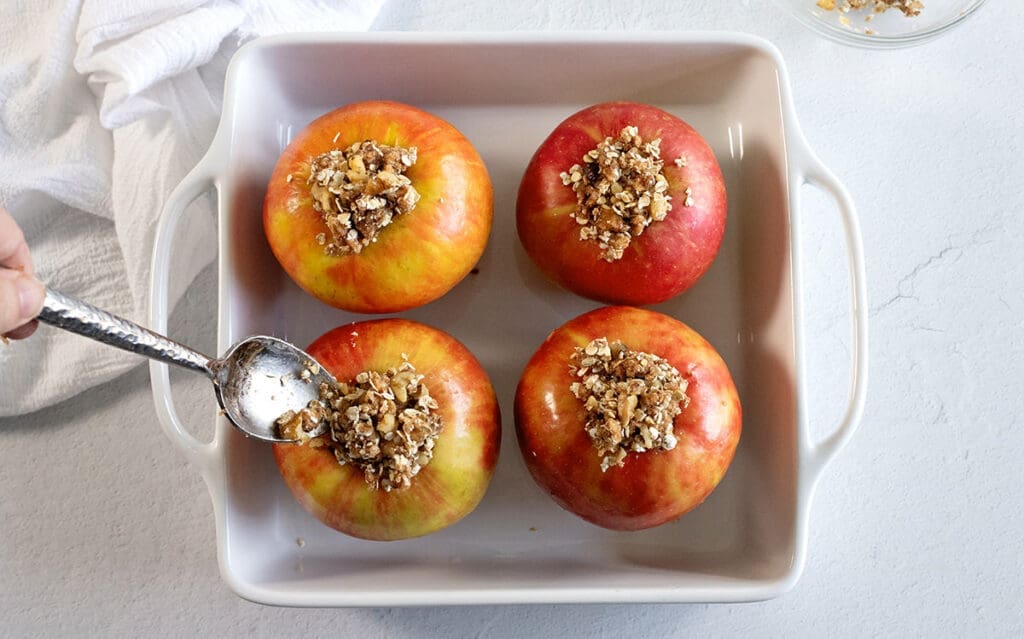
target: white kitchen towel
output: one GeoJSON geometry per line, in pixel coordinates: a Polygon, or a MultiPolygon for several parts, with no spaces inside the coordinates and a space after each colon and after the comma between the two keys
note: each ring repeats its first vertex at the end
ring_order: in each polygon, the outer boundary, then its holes
{"type": "MultiPolygon", "coordinates": [[[[294,31],[366,30],[385,0],[4,0],[0,9],[0,205],[10,211],[25,231],[39,277],[48,285],[136,321],[144,322],[154,229],[165,197],[209,147],[219,115],[224,76],[230,54],[244,41],[255,36],[294,31]]],[[[0,416],[23,414],[55,403],[118,376],[143,362],[138,357],[44,326],[32,338],[0,347],[0,416]]],[[[179,246],[176,298],[215,254],[213,210],[195,216],[179,246]]]]}

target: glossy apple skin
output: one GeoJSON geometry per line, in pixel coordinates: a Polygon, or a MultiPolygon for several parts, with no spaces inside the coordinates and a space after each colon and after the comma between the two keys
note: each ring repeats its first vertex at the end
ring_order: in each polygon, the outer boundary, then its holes
{"type": "Polygon", "coordinates": [[[340,465],[328,449],[295,444],[274,444],[273,452],[279,471],[295,498],[314,516],[328,526],[355,537],[381,541],[403,539],[429,534],[452,524],[471,512],[483,497],[493,473],[500,447],[500,417],[498,405],[489,377],[468,349],[448,334],[420,323],[399,319],[386,319],[355,323],[332,330],[316,340],[306,351],[340,380],[352,380],[362,370],[383,370],[398,365],[405,352],[438,403],[443,429],[436,442],[433,459],[413,479],[409,488],[388,492],[369,488],[361,471],[352,465],[340,465]]]}
{"type": "Polygon", "coordinates": [[[517,197],[517,231],[526,252],[545,275],[558,284],[584,297],[615,304],[646,305],[665,301],[688,289],[708,270],[718,251],[725,230],[727,209],[725,185],[719,164],[704,138],[686,122],[654,106],[628,102],[612,102],[588,107],[564,120],[539,147],[525,171],[517,197]],[[653,223],[638,237],[634,238],[621,259],[609,263],[602,259],[597,242],[579,240],[580,227],[570,215],[576,208],[577,194],[558,177],[607,137],[616,137],[626,125],[637,126],[644,141],[661,137],[661,154],[673,207],[664,221],[653,223]],[[684,206],[686,187],[690,187],[694,203],[689,208],[684,206]],[[688,164],[678,168],[673,161],[684,155],[688,164]]]}
{"type": "Polygon", "coordinates": [[[493,220],[493,188],[484,163],[470,142],[448,122],[415,107],[394,102],[372,101],[346,105],[317,119],[299,133],[281,155],[268,184],[263,211],[264,229],[270,248],[286,272],[300,287],[327,304],[354,312],[369,313],[399,312],[440,298],[470,272],[484,251],[493,220]],[[421,196],[414,210],[396,219],[378,235],[378,240],[356,255],[328,256],[314,238],[320,233],[328,233],[320,213],[315,211],[307,182],[313,157],[335,148],[343,149],[363,140],[418,149],[418,160],[406,173],[421,196]]]}
{"type": "Polygon", "coordinates": [[[617,530],[638,530],[657,526],[677,518],[702,503],[722,479],[731,462],[741,434],[741,408],[733,380],[723,360],[709,343],[684,323],[657,312],[627,307],[606,307],[579,316],[553,332],[528,362],[518,386],[515,399],[516,431],[522,455],[533,479],[563,507],[595,525],[617,530]],[[573,349],[600,337],[622,341],[631,348],[664,357],[687,379],[690,403],[675,420],[674,431],[679,443],[672,451],[628,452],[623,466],[601,471],[599,456],[584,429],[585,413],[581,402],[568,390],[573,378],[568,365],[573,349]]]}

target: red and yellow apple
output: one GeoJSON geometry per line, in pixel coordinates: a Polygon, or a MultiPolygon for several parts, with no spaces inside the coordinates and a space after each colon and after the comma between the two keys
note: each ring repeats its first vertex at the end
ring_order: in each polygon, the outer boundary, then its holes
{"type": "Polygon", "coordinates": [[[708,270],[718,251],[725,229],[727,206],[723,175],[713,152],[702,136],[682,119],[650,105],[627,102],[597,104],[572,115],[556,127],[531,159],[520,185],[516,210],[518,235],[528,255],[549,279],[580,295],[607,303],[641,305],[660,303],[688,289],[708,270]],[[625,126],[636,126],[644,142],[658,138],[672,207],[664,220],[653,223],[632,240],[620,260],[605,261],[596,241],[579,239],[580,227],[572,216],[577,207],[577,196],[572,187],[565,185],[560,177],[607,137],[616,138],[625,126]]]}
{"type": "Polygon", "coordinates": [[[484,251],[493,219],[493,189],[487,170],[472,144],[453,125],[421,109],[395,102],[369,101],[350,104],[325,114],[303,129],[281,154],[268,184],[263,213],[264,229],[270,248],[286,272],[300,287],[327,304],[355,312],[368,313],[396,312],[422,305],[443,296],[470,272],[484,251]],[[321,213],[315,210],[308,180],[312,160],[321,154],[368,140],[387,146],[417,147],[417,160],[405,173],[421,197],[412,211],[397,218],[382,230],[376,241],[357,254],[328,255],[317,236],[328,231],[321,213]]]}
{"type": "Polygon", "coordinates": [[[351,381],[363,370],[385,371],[402,363],[403,353],[414,366],[437,403],[443,427],[435,443],[431,460],[412,478],[410,487],[388,491],[369,487],[362,471],[352,463],[341,465],[327,446],[315,447],[308,444],[274,444],[273,452],[279,471],[295,498],[314,516],[328,526],[356,537],[375,540],[397,540],[429,534],[452,524],[469,514],[483,497],[493,473],[500,447],[500,415],[496,397],[486,372],[466,347],[443,331],[416,322],[400,319],[386,319],[355,323],[332,330],[316,340],[306,351],[341,382],[351,381]]]}
{"type": "Polygon", "coordinates": [[[723,478],[733,457],[741,432],[741,406],[729,370],[715,349],[695,331],[680,321],[656,312],[627,307],[605,307],[577,317],[551,333],[526,366],[514,397],[516,430],[521,452],[532,477],[559,505],[594,524],[615,530],[641,530],[674,520],[702,503],[723,478]],[[675,449],[627,453],[622,465],[602,470],[600,457],[584,426],[586,417],[583,402],[569,390],[575,379],[568,364],[575,349],[602,337],[625,343],[631,349],[659,356],[675,367],[688,383],[689,402],[674,420],[675,449]]]}

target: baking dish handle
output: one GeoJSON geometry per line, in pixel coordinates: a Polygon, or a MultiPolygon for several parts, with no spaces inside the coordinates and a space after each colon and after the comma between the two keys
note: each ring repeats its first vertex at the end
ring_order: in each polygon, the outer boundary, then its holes
{"type": "Polygon", "coordinates": [[[819,188],[832,195],[836,202],[842,220],[847,252],[851,289],[851,310],[853,325],[850,386],[845,413],[837,429],[819,442],[812,442],[809,435],[802,438],[801,445],[804,449],[801,458],[805,472],[812,482],[816,481],[825,467],[847,443],[855,431],[862,417],[866,399],[868,352],[868,313],[863,245],[859,222],[853,201],[845,187],[804,142],[795,168],[799,174],[795,183],[801,185],[808,184],[819,188]]]}
{"type": "MultiPolygon", "coordinates": [[[[165,204],[157,226],[151,271],[149,310],[149,323],[154,331],[166,334],[169,314],[169,270],[171,251],[174,237],[185,210],[194,200],[216,185],[215,174],[205,157],[182,181],[171,193],[165,204]]],[[[172,442],[190,462],[196,465],[205,476],[212,464],[214,444],[201,442],[185,429],[175,409],[169,378],[169,365],[154,360],[150,362],[150,375],[156,411],[162,428],[172,442]]]]}

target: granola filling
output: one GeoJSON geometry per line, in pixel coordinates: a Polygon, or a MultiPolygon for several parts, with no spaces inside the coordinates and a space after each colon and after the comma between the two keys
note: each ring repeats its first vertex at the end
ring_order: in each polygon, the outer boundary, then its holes
{"type": "Polygon", "coordinates": [[[442,420],[436,412],[438,405],[411,362],[404,355],[402,363],[383,372],[365,371],[358,374],[353,382],[333,385],[321,382],[318,399],[298,413],[284,415],[278,421],[281,435],[303,442],[309,441],[308,433],[312,431],[324,420],[328,422],[330,436],[310,441],[311,446],[329,446],[340,464],[351,464],[363,471],[365,480],[371,489],[389,491],[410,487],[413,478],[431,461],[436,441],[443,428],[442,420]],[[306,438],[292,436],[296,427],[307,433],[306,438]]]}
{"type": "Polygon", "coordinates": [[[870,7],[874,13],[883,13],[891,8],[899,9],[905,16],[912,17],[919,15],[924,6],[923,0],[817,0],[817,4],[820,8],[831,11],[837,9],[843,13],[870,7]]]}
{"type": "Polygon", "coordinates": [[[404,172],[417,161],[417,147],[387,146],[368,140],[350,146],[343,150],[335,149],[313,158],[308,180],[315,210],[321,214],[330,234],[320,233],[315,237],[328,255],[335,256],[360,253],[366,246],[377,241],[380,232],[396,218],[412,211],[421,197],[404,172]]]}
{"type": "MultiPolygon", "coordinates": [[[[327,415],[327,409],[319,400],[313,400],[307,407],[297,411],[287,411],[276,419],[275,423],[280,437],[303,444],[311,440],[313,433],[327,415]]],[[[307,384],[311,382],[312,376],[319,374],[321,369],[318,363],[306,360],[304,368],[299,372],[299,378],[307,384]]],[[[282,378],[282,387],[284,382],[282,378]]]]}
{"type": "Polygon", "coordinates": [[[665,359],[649,353],[631,350],[623,343],[602,337],[592,341],[584,347],[577,347],[570,359],[570,370],[579,380],[572,383],[569,390],[584,404],[586,416],[585,429],[600,457],[602,472],[613,466],[622,466],[627,453],[654,450],[672,450],[678,443],[673,431],[674,419],[690,403],[686,391],[689,382],[665,359]]]}
{"type": "Polygon", "coordinates": [[[327,415],[327,408],[318,400],[313,400],[307,407],[297,411],[287,411],[279,417],[276,421],[279,436],[285,439],[296,441],[302,445],[312,440],[312,434],[327,415]]]}
{"type": "MultiPolygon", "coordinates": [[[[621,259],[632,238],[640,236],[651,223],[663,220],[672,209],[671,198],[667,193],[669,184],[663,172],[664,161],[661,157],[660,138],[645,143],[635,126],[625,126],[617,138],[608,137],[583,156],[583,164],[576,164],[560,175],[564,185],[571,186],[577,196],[577,206],[571,215],[581,227],[579,237],[581,241],[595,241],[602,251],[601,258],[609,262],[621,259]]],[[[685,207],[693,204],[688,188],[685,207]]],[[[675,160],[676,166],[685,166],[685,158],[675,160]]]]}

